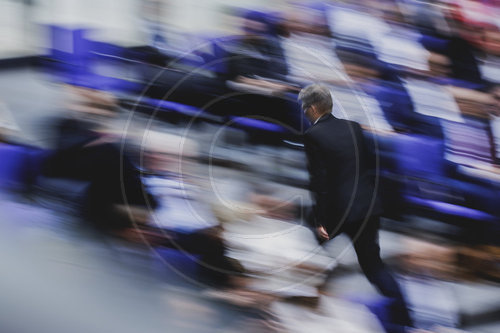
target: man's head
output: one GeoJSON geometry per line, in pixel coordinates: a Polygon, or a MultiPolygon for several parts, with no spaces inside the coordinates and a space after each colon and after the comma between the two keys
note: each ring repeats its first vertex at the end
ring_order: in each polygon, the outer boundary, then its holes
{"type": "Polygon", "coordinates": [[[305,115],[312,124],[319,118],[325,114],[330,113],[332,110],[333,103],[330,91],[325,85],[319,84],[313,84],[308,86],[307,86],[300,91],[298,98],[302,104],[302,109],[305,115]]]}

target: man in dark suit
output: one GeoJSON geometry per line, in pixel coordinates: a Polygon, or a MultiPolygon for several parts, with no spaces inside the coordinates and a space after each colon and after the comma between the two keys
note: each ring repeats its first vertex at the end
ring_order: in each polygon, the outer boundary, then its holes
{"type": "Polygon", "coordinates": [[[305,115],[312,125],[304,135],[304,142],[310,176],[310,189],[315,203],[311,216],[311,221],[315,227],[318,239],[323,243],[343,232],[347,234],[351,239],[363,272],[370,282],[376,286],[383,295],[394,300],[394,323],[401,326],[410,326],[411,322],[398,284],[381,260],[378,239],[379,217],[382,212],[376,197],[376,188],[370,171],[368,153],[360,125],[354,122],[336,118],[331,114],[332,106],[332,98],[329,90],[325,85],[314,84],[303,88],[299,95],[305,115]]]}

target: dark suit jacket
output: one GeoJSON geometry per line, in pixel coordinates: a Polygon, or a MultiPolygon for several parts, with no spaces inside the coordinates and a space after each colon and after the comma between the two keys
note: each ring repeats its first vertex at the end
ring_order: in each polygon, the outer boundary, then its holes
{"type": "Polygon", "coordinates": [[[321,117],[316,124],[310,127],[304,135],[304,141],[310,176],[310,187],[315,203],[313,211],[315,225],[323,225],[329,233],[340,233],[347,227],[357,226],[367,217],[381,214],[381,209],[376,196],[373,175],[369,167],[370,163],[364,137],[360,125],[354,122],[335,118],[332,114],[328,114],[321,117]]]}

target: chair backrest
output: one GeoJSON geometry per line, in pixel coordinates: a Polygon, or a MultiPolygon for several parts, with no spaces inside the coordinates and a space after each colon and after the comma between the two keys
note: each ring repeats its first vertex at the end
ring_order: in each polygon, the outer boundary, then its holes
{"type": "Polygon", "coordinates": [[[28,151],[23,147],[6,144],[0,144],[0,190],[8,190],[19,189],[24,182],[24,177],[28,159],[28,151]]]}
{"type": "Polygon", "coordinates": [[[245,129],[252,131],[274,132],[275,133],[284,133],[288,130],[282,126],[278,124],[271,122],[253,118],[245,117],[231,117],[232,126],[245,129]]]}
{"type": "Polygon", "coordinates": [[[425,48],[433,52],[441,53],[445,53],[448,47],[449,41],[445,39],[440,38],[428,35],[422,35],[419,41],[425,48]]]}
{"type": "Polygon", "coordinates": [[[34,180],[41,170],[41,164],[46,155],[43,150],[30,147],[6,144],[0,144],[0,190],[21,190],[27,186],[30,182],[34,180]]]}
{"type": "Polygon", "coordinates": [[[401,135],[393,142],[393,146],[396,156],[396,172],[405,176],[430,179],[429,178],[444,176],[446,170],[443,149],[443,142],[440,140],[418,135],[401,135]]]}

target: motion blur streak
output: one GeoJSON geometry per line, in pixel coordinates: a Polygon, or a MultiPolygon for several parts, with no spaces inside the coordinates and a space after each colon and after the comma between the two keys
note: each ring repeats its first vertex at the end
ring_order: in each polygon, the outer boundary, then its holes
{"type": "Polygon", "coordinates": [[[370,0],[366,1],[252,0],[0,0],[0,332],[26,333],[113,332],[500,332],[500,261],[500,7],[496,0],[370,0]]]}

